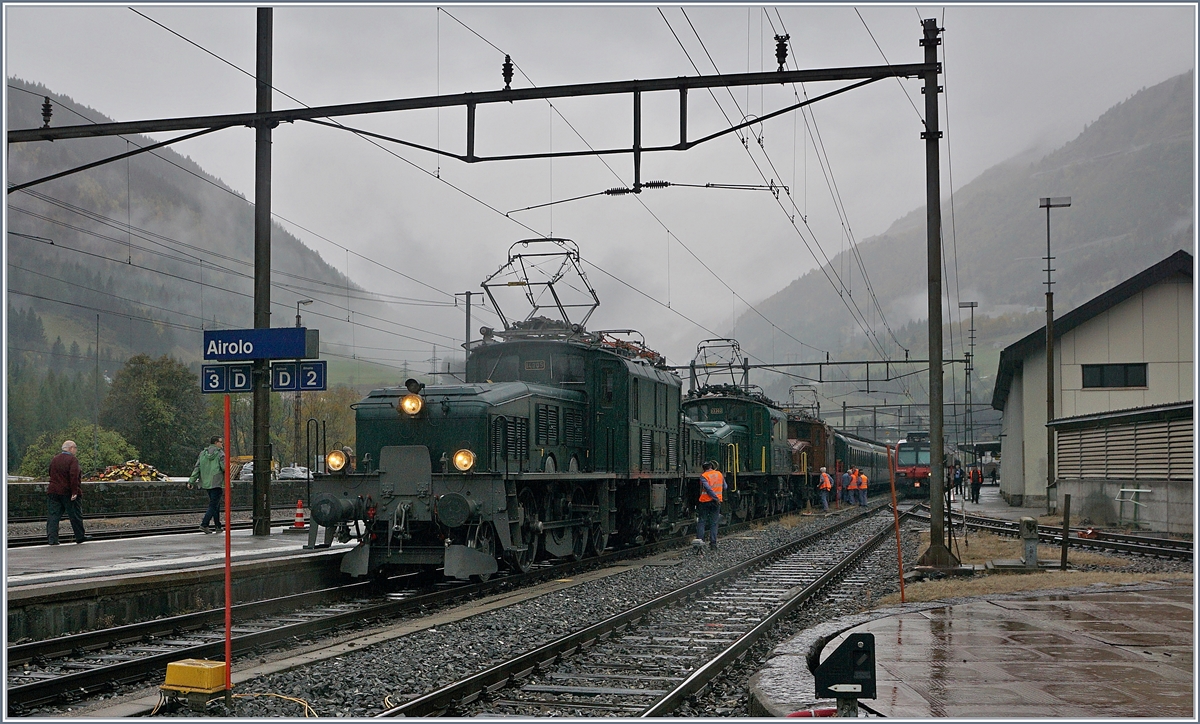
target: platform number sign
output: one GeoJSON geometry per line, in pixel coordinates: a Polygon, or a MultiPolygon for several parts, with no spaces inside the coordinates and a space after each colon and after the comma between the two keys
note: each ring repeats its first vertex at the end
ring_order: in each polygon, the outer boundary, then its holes
{"type": "Polygon", "coordinates": [[[324,360],[303,362],[290,361],[273,363],[271,367],[271,390],[277,392],[302,391],[319,391],[327,389],[326,383],[327,375],[327,364],[324,360]]]}
{"type": "Polygon", "coordinates": [[[202,365],[201,379],[202,393],[224,393],[228,391],[228,369],[226,365],[202,365]]]}
{"type": "Polygon", "coordinates": [[[238,364],[240,365],[202,365],[201,382],[202,393],[236,393],[252,391],[252,365],[238,364]]]}
{"type": "Polygon", "coordinates": [[[327,363],[323,360],[299,363],[299,389],[303,391],[318,391],[327,389],[326,383],[327,375],[327,363]]]}

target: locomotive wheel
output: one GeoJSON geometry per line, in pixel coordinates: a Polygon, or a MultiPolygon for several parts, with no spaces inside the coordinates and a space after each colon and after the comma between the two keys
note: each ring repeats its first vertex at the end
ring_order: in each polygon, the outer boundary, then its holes
{"type": "Polygon", "coordinates": [[[514,571],[521,573],[528,572],[537,555],[538,549],[538,538],[534,530],[534,526],[537,521],[537,509],[535,497],[531,489],[527,487],[518,492],[518,503],[522,511],[521,542],[527,547],[525,551],[510,551],[505,553],[505,560],[514,571]]]}
{"type": "MultiPolygon", "coordinates": [[[[496,538],[494,529],[490,523],[483,523],[480,527],[473,545],[475,549],[490,556],[495,557],[496,538]]],[[[490,579],[493,574],[477,574],[470,577],[472,581],[480,582],[484,582],[490,579]]]]}
{"type": "MultiPolygon", "coordinates": [[[[608,545],[609,534],[603,532],[603,527],[599,521],[591,525],[587,532],[587,556],[593,556],[600,555],[608,545]]],[[[591,499],[591,505],[598,507],[600,504],[599,493],[594,493],[591,499]]]]}
{"type": "MultiPolygon", "coordinates": [[[[583,558],[588,545],[589,531],[586,521],[581,514],[573,514],[571,519],[579,519],[579,523],[569,529],[572,537],[572,552],[568,558],[573,561],[577,561],[583,558]]],[[[581,486],[576,485],[572,491],[571,504],[578,506],[587,506],[587,495],[581,486]]]]}
{"type": "Polygon", "coordinates": [[[742,522],[748,520],[752,513],[753,505],[753,496],[749,495],[738,495],[735,501],[733,514],[736,522],[742,522]]]}

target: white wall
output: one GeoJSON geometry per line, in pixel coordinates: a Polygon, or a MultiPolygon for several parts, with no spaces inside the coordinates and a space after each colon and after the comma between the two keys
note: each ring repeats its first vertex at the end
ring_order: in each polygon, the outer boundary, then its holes
{"type": "MultiPolygon", "coordinates": [[[[1076,327],[1057,339],[1055,351],[1055,417],[1060,418],[1138,407],[1193,400],[1193,280],[1178,278],[1158,283],[1076,327]],[[1146,388],[1082,389],[1082,364],[1148,363],[1146,388]]],[[[1046,358],[1044,345],[1024,358],[1022,368],[1014,375],[1002,419],[1002,493],[1007,497],[1021,495],[1026,506],[1046,502],[1046,358]]]]}
{"type": "Polygon", "coordinates": [[[1194,396],[1192,373],[1193,316],[1192,305],[1193,285],[1190,279],[1173,279],[1158,284],[1136,295],[1065,334],[1059,341],[1061,378],[1061,404],[1056,408],[1059,417],[1070,417],[1107,411],[1192,400],[1194,396]],[[1147,362],[1147,386],[1143,388],[1082,389],[1082,364],[1131,363],[1147,362]]]}

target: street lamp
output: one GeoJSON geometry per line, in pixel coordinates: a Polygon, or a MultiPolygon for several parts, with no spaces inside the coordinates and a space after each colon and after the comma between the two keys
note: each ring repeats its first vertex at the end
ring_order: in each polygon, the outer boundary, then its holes
{"type": "MultiPolygon", "coordinates": [[[[1047,281],[1046,301],[1047,387],[1047,423],[1054,419],[1054,377],[1053,297],[1052,286],[1053,282],[1051,277],[1053,257],[1050,248],[1050,209],[1071,207],[1071,197],[1042,197],[1038,207],[1046,209],[1047,246],[1046,265],[1047,281]]],[[[1047,512],[1051,512],[1050,492],[1055,480],[1054,449],[1054,430],[1047,425],[1047,478],[1046,482],[1047,512]]]]}
{"type": "MultiPolygon", "coordinates": [[[[293,466],[300,451],[301,392],[297,390],[294,396],[294,429],[293,466]]],[[[314,300],[309,299],[305,300],[298,300],[296,303],[296,328],[301,327],[300,306],[312,304],[314,300]]],[[[312,463],[306,458],[306,466],[312,463]]]]}
{"type": "Polygon", "coordinates": [[[305,300],[298,300],[296,303],[296,320],[295,327],[302,327],[301,321],[300,310],[300,305],[307,305],[311,304],[315,301],[311,299],[305,300]]]}

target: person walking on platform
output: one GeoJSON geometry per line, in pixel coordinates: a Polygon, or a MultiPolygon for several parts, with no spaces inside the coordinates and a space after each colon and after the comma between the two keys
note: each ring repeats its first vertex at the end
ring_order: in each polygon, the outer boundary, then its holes
{"type": "Polygon", "coordinates": [[[961,465],[955,464],[953,473],[954,489],[957,496],[963,496],[964,492],[964,474],[961,465]]]}
{"type": "Polygon", "coordinates": [[[826,467],[820,467],[820,480],[818,487],[823,512],[828,512],[828,501],[829,493],[833,486],[831,477],[826,471],[826,467]]]}
{"type": "Polygon", "coordinates": [[[843,471],[839,479],[838,484],[837,496],[836,500],[839,506],[845,496],[849,496],[851,476],[848,469],[843,468],[843,471]]]}
{"type": "Polygon", "coordinates": [[[717,536],[720,508],[723,498],[724,480],[723,476],[716,468],[716,463],[712,461],[707,461],[702,465],[703,471],[700,481],[701,491],[698,500],[697,539],[703,543],[706,538],[706,532],[710,534],[709,547],[714,550],[717,548],[717,536]]]}
{"type": "Polygon", "coordinates": [[[971,481],[970,485],[971,489],[971,499],[973,503],[978,504],[979,502],[981,489],[983,482],[983,478],[982,471],[978,468],[973,468],[970,473],[971,477],[971,481]]]}
{"type": "Polygon", "coordinates": [[[81,496],[81,469],[76,455],[77,447],[75,441],[67,440],[62,443],[61,452],[51,460],[49,468],[49,482],[47,486],[48,506],[47,531],[49,545],[59,545],[59,525],[64,511],[68,517],[77,545],[88,539],[85,533],[82,515],[81,496]]]}
{"type": "Polygon", "coordinates": [[[220,531],[222,527],[220,513],[223,500],[226,458],[223,447],[223,437],[218,435],[210,438],[210,444],[200,453],[187,484],[188,490],[196,486],[207,491],[208,497],[208,505],[199,528],[207,534],[220,531]],[[208,527],[211,520],[214,527],[208,527]]]}

